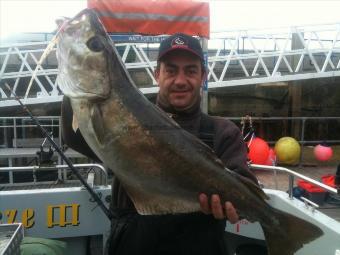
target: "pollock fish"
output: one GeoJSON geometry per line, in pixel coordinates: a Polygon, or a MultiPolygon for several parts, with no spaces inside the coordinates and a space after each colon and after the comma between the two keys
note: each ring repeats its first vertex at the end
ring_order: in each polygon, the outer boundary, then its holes
{"type": "Polygon", "coordinates": [[[59,34],[57,51],[58,65],[58,84],[63,93],[71,99],[71,104],[80,130],[86,141],[100,159],[113,170],[114,174],[121,182],[140,214],[147,215],[174,214],[200,211],[198,197],[200,193],[219,194],[222,201],[231,201],[241,216],[252,222],[258,221],[262,226],[270,255],[290,255],[308,243],[322,235],[322,231],[316,226],[304,220],[278,210],[269,205],[268,198],[263,190],[247,179],[227,169],[210,148],[194,136],[184,130],[165,113],[146,99],[132,81],[114,45],[94,11],[86,8],[67,23],[59,34]]]}

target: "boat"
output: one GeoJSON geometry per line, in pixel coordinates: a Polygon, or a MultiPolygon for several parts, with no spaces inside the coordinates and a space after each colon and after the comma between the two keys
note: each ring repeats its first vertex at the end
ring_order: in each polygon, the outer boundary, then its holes
{"type": "MultiPolygon", "coordinates": [[[[48,181],[40,181],[33,177],[33,182],[25,183],[9,183],[0,185],[0,213],[1,217],[0,234],[2,228],[15,227],[20,229],[16,233],[22,237],[38,237],[66,241],[69,254],[103,254],[106,241],[110,231],[110,221],[78,180],[65,178],[48,181]]],[[[313,223],[323,230],[324,235],[297,251],[296,255],[318,255],[321,249],[323,255],[338,255],[340,251],[340,222],[327,215],[319,209],[317,204],[305,198],[301,201],[293,196],[293,178],[297,177],[321,187],[331,194],[338,195],[338,190],[287,168],[273,166],[251,165],[252,169],[261,169],[267,171],[281,171],[287,173],[287,178],[291,179],[288,192],[264,188],[265,193],[270,197],[270,204],[275,207],[313,223]]],[[[240,251],[247,248],[257,252],[251,254],[266,254],[266,245],[264,235],[260,224],[256,222],[252,223],[242,218],[237,224],[227,224],[225,236],[230,254],[236,254],[240,251]]],[[[100,197],[108,208],[111,196],[111,187],[108,183],[108,173],[104,166],[97,164],[75,164],[74,166],[86,173],[86,181],[100,197]]],[[[38,172],[59,171],[58,176],[68,177],[70,171],[67,165],[49,166],[1,167],[0,172],[11,172],[30,171],[34,177],[38,172]]],[[[14,241],[10,239],[7,245],[0,254],[15,254],[5,252],[14,241]]],[[[340,216],[340,206],[338,212],[340,216]]]]}
{"type": "MultiPolygon", "coordinates": [[[[67,254],[86,254],[104,254],[105,244],[110,234],[110,222],[104,213],[81,183],[73,178],[68,165],[59,164],[24,166],[12,166],[10,162],[8,167],[0,167],[0,173],[8,173],[8,183],[0,185],[0,254],[19,254],[19,245],[25,237],[35,237],[62,241],[67,244],[67,254]],[[13,182],[13,174],[18,172],[29,172],[32,178],[30,182],[13,182]],[[39,180],[40,173],[56,172],[55,179],[39,180]]],[[[316,240],[306,245],[297,251],[296,255],[319,255],[321,250],[323,255],[340,255],[340,222],[326,214],[312,201],[305,198],[301,200],[293,196],[294,177],[300,178],[323,188],[335,196],[339,196],[339,191],[290,169],[274,166],[251,165],[252,168],[275,172],[280,171],[285,172],[290,180],[288,192],[280,190],[269,188],[264,184],[264,191],[270,198],[270,202],[272,206],[307,220],[319,226],[325,234],[316,240]]],[[[239,254],[246,249],[251,250],[251,254],[263,255],[267,254],[265,238],[260,224],[256,222],[252,223],[242,218],[236,225],[228,223],[225,232],[225,238],[228,245],[229,254],[239,254]]],[[[106,207],[108,207],[111,199],[110,175],[104,165],[97,164],[75,164],[74,167],[81,170],[88,185],[94,190],[106,207]]],[[[16,148],[14,151],[6,151],[9,163],[12,157],[25,157],[35,154],[38,149],[30,148],[16,148]]],[[[282,74],[273,76],[276,82],[282,74]]],[[[71,150],[68,155],[75,155],[71,150]]],[[[340,208],[337,208],[339,214],[340,208]]]]}

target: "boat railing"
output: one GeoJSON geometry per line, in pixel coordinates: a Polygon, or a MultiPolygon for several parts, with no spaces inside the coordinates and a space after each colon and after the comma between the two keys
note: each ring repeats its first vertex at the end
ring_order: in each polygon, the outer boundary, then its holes
{"type": "MultiPolygon", "coordinates": [[[[286,124],[289,122],[293,122],[297,124],[296,126],[298,131],[297,134],[291,136],[295,137],[301,146],[316,145],[326,141],[330,145],[336,145],[340,144],[340,136],[336,134],[332,133],[332,136],[326,136],[322,139],[320,139],[321,135],[313,137],[307,132],[309,126],[316,122],[324,129],[329,125],[324,125],[324,123],[332,122],[332,126],[337,127],[340,122],[340,116],[335,117],[253,117],[251,118],[255,125],[261,125],[265,130],[265,123],[281,122],[283,124],[276,128],[287,130],[286,124]]],[[[16,148],[33,147],[38,148],[37,144],[41,143],[45,138],[41,136],[36,138],[36,126],[29,117],[0,117],[0,148],[16,148]]],[[[59,145],[63,145],[60,125],[61,121],[60,116],[40,116],[38,118],[41,123],[49,132],[53,133],[53,138],[59,145]]],[[[265,139],[270,145],[274,145],[279,137],[288,135],[287,132],[281,130],[281,135],[277,130],[277,135],[274,137],[260,137],[265,139]]],[[[243,117],[226,117],[231,120],[240,123],[243,117]]],[[[299,164],[304,160],[304,151],[302,150],[299,164]]],[[[63,163],[60,157],[58,157],[58,165],[63,163]]],[[[275,128],[271,126],[271,131],[275,128]]]]}
{"type": "MultiPolygon", "coordinates": [[[[0,167],[0,173],[8,173],[10,177],[8,183],[4,184],[0,184],[0,186],[12,186],[25,184],[26,185],[52,183],[56,181],[43,182],[37,180],[36,173],[38,171],[58,171],[58,180],[61,180],[65,182],[70,181],[67,177],[67,171],[70,167],[67,165],[55,165],[53,166],[30,166],[8,167],[0,167]],[[13,177],[13,172],[27,172],[32,171],[33,182],[24,182],[18,183],[14,182],[13,177]]],[[[87,173],[88,177],[87,179],[90,185],[94,186],[94,179],[96,179],[96,184],[103,185],[108,185],[108,175],[107,171],[104,166],[98,164],[90,163],[88,164],[74,164],[73,166],[77,169],[88,169],[87,173]]]]}
{"type": "Polygon", "coordinates": [[[293,191],[295,179],[296,177],[308,182],[321,188],[333,194],[335,194],[340,195],[340,190],[338,190],[321,182],[320,182],[309,177],[292,170],[284,167],[276,166],[270,166],[264,165],[252,164],[251,163],[250,168],[255,170],[265,170],[272,171],[274,172],[275,188],[278,189],[277,178],[277,172],[281,172],[289,174],[288,175],[289,180],[288,189],[288,193],[290,198],[293,199],[293,191]]]}
{"type": "MultiPolygon", "coordinates": [[[[1,133],[0,142],[1,140],[0,147],[6,148],[11,147],[15,148],[20,147],[26,146],[19,143],[26,139],[30,139],[34,138],[43,140],[45,138],[41,135],[35,136],[37,135],[35,129],[36,125],[29,116],[25,117],[0,117],[0,135],[1,133]]],[[[62,144],[61,137],[61,132],[60,128],[61,118],[60,116],[37,116],[36,118],[38,119],[42,127],[43,127],[50,133],[52,133],[52,136],[57,143],[61,145],[62,144]]]]}

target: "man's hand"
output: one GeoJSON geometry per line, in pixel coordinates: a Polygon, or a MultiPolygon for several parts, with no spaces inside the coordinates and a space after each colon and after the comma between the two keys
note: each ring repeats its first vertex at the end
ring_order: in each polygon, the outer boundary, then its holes
{"type": "Polygon", "coordinates": [[[239,217],[233,205],[229,202],[225,202],[224,206],[223,204],[222,206],[219,195],[214,194],[211,196],[210,203],[209,202],[207,195],[203,193],[199,195],[199,200],[202,212],[206,214],[211,214],[217,219],[222,219],[227,218],[228,221],[233,224],[237,222],[239,219],[239,217]]]}

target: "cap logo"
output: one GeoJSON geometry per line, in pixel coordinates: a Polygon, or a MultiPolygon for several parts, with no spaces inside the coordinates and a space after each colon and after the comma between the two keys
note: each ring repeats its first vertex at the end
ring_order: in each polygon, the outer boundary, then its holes
{"type": "Polygon", "coordinates": [[[171,44],[172,46],[179,45],[187,45],[187,43],[183,38],[179,37],[178,37],[174,39],[173,40],[171,44]]]}

